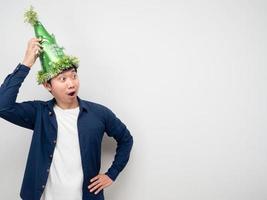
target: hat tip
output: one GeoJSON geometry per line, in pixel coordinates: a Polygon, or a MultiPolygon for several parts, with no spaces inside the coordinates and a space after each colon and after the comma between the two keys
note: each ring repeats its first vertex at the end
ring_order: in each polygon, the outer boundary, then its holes
{"type": "Polygon", "coordinates": [[[24,13],[24,21],[30,23],[33,27],[38,21],[38,16],[36,11],[34,11],[34,7],[31,5],[29,9],[25,11],[27,12],[24,13]]]}

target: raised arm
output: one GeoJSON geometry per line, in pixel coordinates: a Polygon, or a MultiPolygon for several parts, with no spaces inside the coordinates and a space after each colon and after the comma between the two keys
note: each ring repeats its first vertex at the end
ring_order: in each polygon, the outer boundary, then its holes
{"type": "Polygon", "coordinates": [[[39,54],[40,49],[41,50],[39,42],[37,42],[41,40],[34,38],[29,41],[23,61],[23,62],[18,65],[13,72],[6,77],[0,88],[0,117],[12,123],[26,128],[33,129],[34,125],[36,110],[36,101],[27,101],[20,103],[16,103],[17,96],[22,83],[29,72],[31,68],[35,62],[39,54]]]}

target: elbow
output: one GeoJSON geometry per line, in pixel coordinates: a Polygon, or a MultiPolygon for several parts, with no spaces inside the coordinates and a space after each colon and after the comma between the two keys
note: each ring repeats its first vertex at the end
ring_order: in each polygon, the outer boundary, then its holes
{"type": "Polygon", "coordinates": [[[9,99],[9,101],[5,99],[2,99],[3,96],[1,96],[0,99],[0,112],[6,111],[7,110],[11,108],[12,108],[13,105],[10,101],[9,99]]]}

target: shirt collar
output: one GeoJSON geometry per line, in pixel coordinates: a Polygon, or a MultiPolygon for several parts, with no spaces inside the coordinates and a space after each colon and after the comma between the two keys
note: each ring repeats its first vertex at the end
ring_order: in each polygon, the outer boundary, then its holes
{"type": "MultiPolygon", "coordinates": [[[[77,96],[78,101],[79,105],[81,111],[86,110],[84,111],[88,111],[88,108],[84,100],[83,100],[79,97],[77,96]]],[[[54,104],[56,103],[56,99],[54,98],[50,100],[47,102],[48,108],[51,110],[49,111],[53,111],[54,104]]]]}

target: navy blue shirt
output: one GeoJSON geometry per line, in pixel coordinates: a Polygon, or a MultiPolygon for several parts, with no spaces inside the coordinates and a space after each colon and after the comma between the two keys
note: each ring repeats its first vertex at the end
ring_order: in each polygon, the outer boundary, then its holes
{"type": "MultiPolygon", "coordinates": [[[[0,117],[12,123],[25,128],[33,130],[32,138],[20,194],[21,198],[25,200],[39,200],[45,188],[49,173],[49,169],[53,158],[53,154],[57,140],[57,122],[53,107],[56,102],[54,98],[48,101],[42,101],[38,100],[30,101],[26,101],[19,103],[16,102],[17,95],[20,87],[30,70],[26,65],[19,64],[12,73],[6,77],[0,88],[0,117]]],[[[90,179],[99,174],[101,163],[101,144],[104,133],[115,139],[117,143],[116,154],[111,166],[105,174],[109,176],[114,181],[126,165],[129,159],[133,143],[133,138],[126,126],[110,109],[100,104],[83,100],[77,96],[80,108],[77,124],[83,173],[84,177],[83,186],[83,200],[104,200],[104,191],[102,190],[97,194],[89,191],[88,186],[90,183],[90,179]]]]}

